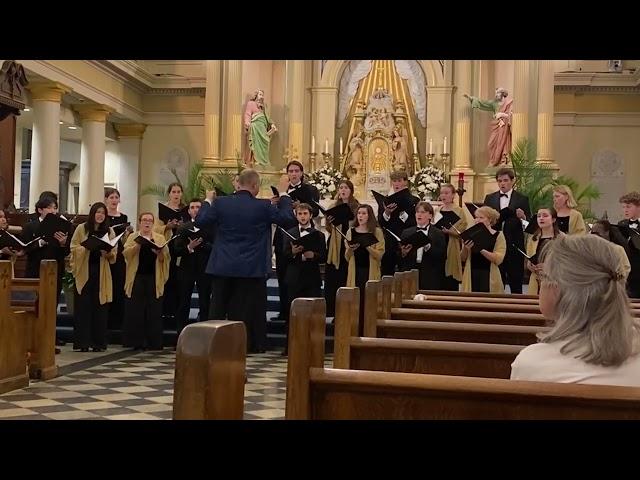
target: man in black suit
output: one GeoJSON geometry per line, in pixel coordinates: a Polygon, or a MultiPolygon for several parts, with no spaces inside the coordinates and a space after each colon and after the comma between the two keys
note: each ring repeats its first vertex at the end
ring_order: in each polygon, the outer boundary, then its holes
{"type": "Polygon", "coordinates": [[[634,191],[624,195],[618,200],[620,201],[625,219],[620,221],[618,225],[623,226],[628,233],[625,237],[628,247],[628,255],[631,267],[631,270],[627,279],[627,289],[629,297],[634,298],[640,298],[640,242],[637,235],[631,231],[640,232],[640,192],[634,191]]]}
{"type": "MultiPolygon", "coordinates": [[[[319,202],[319,193],[316,187],[303,181],[304,171],[304,167],[299,161],[293,160],[288,163],[286,168],[289,181],[287,192],[291,198],[294,208],[301,203],[305,203],[309,204],[312,210],[312,217],[317,217],[319,213],[319,208],[313,202],[319,202]]],[[[278,280],[280,307],[279,319],[287,321],[288,316],[288,300],[289,296],[286,278],[287,260],[283,250],[284,244],[284,234],[278,229],[276,229],[273,240],[274,251],[276,262],[276,271],[278,280]]],[[[280,226],[286,230],[289,230],[297,225],[297,221],[294,216],[291,221],[286,224],[280,226]]]]}
{"type": "Polygon", "coordinates": [[[499,187],[499,191],[489,194],[485,197],[484,204],[500,212],[500,218],[494,229],[503,231],[507,245],[507,251],[503,262],[500,267],[503,284],[509,284],[511,293],[522,293],[522,288],[524,273],[524,259],[514,246],[514,244],[523,251],[525,250],[522,220],[528,220],[531,216],[529,201],[528,197],[514,190],[513,186],[515,182],[515,172],[510,168],[500,168],[496,173],[496,179],[499,187]]]}
{"type": "Polygon", "coordinates": [[[239,176],[239,191],[232,195],[219,197],[213,202],[214,192],[209,191],[195,221],[196,227],[204,229],[215,228],[215,246],[211,252],[206,272],[212,276],[212,318],[246,322],[247,331],[248,353],[260,353],[266,350],[266,319],[267,297],[266,279],[271,269],[271,242],[272,224],[290,224],[294,217],[290,198],[286,193],[287,182],[285,177],[278,185],[280,196],[271,200],[255,198],[260,189],[260,176],[254,169],[245,169],[239,176]]]}
{"type": "Polygon", "coordinates": [[[289,314],[291,303],[295,298],[306,297],[322,297],[322,280],[320,270],[320,264],[325,263],[327,255],[326,240],[323,233],[315,229],[311,218],[312,212],[311,206],[306,203],[302,203],[295,208],[298,225],[288,230],[289,235],[297,239],[311,235],[307,247],[293,244],[291,239],[288,235],[284,235],[283,254],[287,260],[287,264],[285,280],[288,286],[288,299],[285,320],[286,324],[287,340],[283,355],[288,353],[288,338],[289,314]]]}
{"type": "Polygon", "coordinates": [[[416,232],[421,231],[429,238],[429,243],[423,247],[415,248],[411,245],[401,245],[401,265],[403,272],[418,268],[419,274],[419,290],[442,290],[445,278],[446,244],[445,234],[431,223],[434,215],[433,205],[425,201],[417,203],[415,208],[416,226],[407,228],[402,232],[401,239],[405,240],[413,236],[416,232]]]}
{"type": "Polygon", "coordinates": [[[195,227],[194,221],[202,205],[202,201],[196,198],[190,201],[188,210],[191,220],[180,226],[178,230],[179,237],[175,239],[174,248],[177,256],[179,296],[178,307],[176,314],[176,323],[178,337],[182,330],[188,323],[191,300],[194,284],[197,285],[199,304],[199,310],[198,321],[208,321],[211,292],[211,276],[205,272],[213,242],[213,238],[209,231],[195,227]]]}
{"type": "MultiPolygon", "coordinates": [[[[385,243],[385,252],[381,260],[381,275],[394,275],[399,260],[398,251],[398,242],[384,229],[389,229],[399,237],[405,229],[416,225],[415,214],[415,206],[419,201],[418,197],[413,196],[412,206],[405,210],[400,210],[397,204],[382,205],[378,204],[378,221],[384,233],[385,243]]],[[[408,177],[405,171],[400,170],[391,173],[390,178],[394,194],[408,187],[408,177]]]]}

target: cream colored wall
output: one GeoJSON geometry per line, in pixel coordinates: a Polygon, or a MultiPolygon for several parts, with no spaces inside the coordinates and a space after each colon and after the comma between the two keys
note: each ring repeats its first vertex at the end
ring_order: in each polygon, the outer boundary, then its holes
{"type": "MultiPolygon", "coordinates": [[[[204,147],[204,125],[152,125],[147,127],[142,142],[142,150],[140,171],[141,175],[140,183],[141,188],[160,182],[159,172],[168,151],[175,146],[183,148],[187,152],[190,165],[202,159],[204,147]]],[[[157,198],[150,196],[140,196],[140,212],[149,211],[157,214],[157,198]]]]}

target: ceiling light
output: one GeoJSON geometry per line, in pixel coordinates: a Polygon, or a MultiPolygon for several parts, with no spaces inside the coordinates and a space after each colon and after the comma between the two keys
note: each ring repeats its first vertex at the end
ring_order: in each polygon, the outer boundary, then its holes
{"type": "Polygon", "coordinates": [[[78,128],[75,126],[68,126],[68,129],[75,130],[78,128]]]}
{"type": "Polygon", "coordinates": [[[31,110],[31,109],[27,107],[27,108],[24,109],[25,112],[30,112],[31,110]]]}
{"type": "Polygon", "coordinates": [[[59,121],[59,124],[62,125],[65,123],[63,121],[59,121]]]}

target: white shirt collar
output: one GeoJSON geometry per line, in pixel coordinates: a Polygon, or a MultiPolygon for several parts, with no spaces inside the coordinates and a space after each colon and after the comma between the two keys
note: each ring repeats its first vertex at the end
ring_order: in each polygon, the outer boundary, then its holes
{"type": "MultiPolygon", "coordinates": [[[[513,192],[513,188],[508,191],[509,192],[503,193],[505,194],[510,198],[513,192]]],[[[501,192],[500,190],[500,194],[503,194],[502,190],[501,192]]]]}

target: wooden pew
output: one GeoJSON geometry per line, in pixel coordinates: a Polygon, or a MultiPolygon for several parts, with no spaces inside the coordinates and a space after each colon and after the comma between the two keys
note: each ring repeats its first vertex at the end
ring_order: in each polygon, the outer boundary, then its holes
{"type": "Polygon", "coordinates": [[[594,385],[562,384],[408,373],[363,371],[324,368],[324,299],[296,299],[293,306],[290,327],[289,359],[287,373],[286,419],[332,420],[339,419],[394,419],[399,420],[422,419],[531,419],[640,419],[640,388],[594,385]]]}
{"type": "MultiPolygon", "coordinates": [[[[464,321],[457,321],[451,320],[452,312],[435,313],[431,320],[425,320],[418,318],[403,320],[392,319],[392,311],[399,311],[391,307],[393,295],[399,296],[399,292],[391,293],[397,283],[392,276],[384,276],[381,281],[368,281],[365,290],[365,305],[363,335],[367,337],[396,338],[484,343],[515,345],[528,345],[537,342],[537,334],[550,330],[541,323],[541,319],[536,317],[533,325],[517,325],[486,323],[486,319],[479,317],[487,316],[486,312],[481,315],[476,312],[453,312],[454,316],[464,315],[464,321]],[[444,319],[443,315],[448,315],[450,319],[444,319]]],[[[514,314],[501,314],[507,319],[514,314]]],[[[424,311],[415,310],[417,315],[422,315],[424,311]]],[[[415,311],[405,309],[401,311],[415,311]]],[[[490,320],[495,317],[490,316],[490,320]]]]}
{"type": "Polygon", "coordinates": [[[16,300],[12,301],[11,310],[13,314],[21,323],[20,328],[12,332],[22,338],[15,338],[15,342],[23,344],[29,356],[29,377],[44,380],[56,377],[58,373],[58,368],[55,362],[55,337],[57,306],[57,262],[53,260],[43,260],[40,265],[40,279],[13,279],[11,288],[12,292],[33,292],[36,296],[35,301],[24,301],[16,300]]]}
{"type": "Polygon", "coordinates": [[[0,261],[0,394],[13,390],[24,388],[30,383],[27,368],[27,361],[24,331],[19,315],[14,315],[10,308],[12,272],[11,261],[0,261]]]}
{"type": "Polygon", "coordinates": [[[357,336],[357,321],[359,317],[359,290],[355,288],[341,288],[337,291],[334,342],[334,368],[415,373],[422,373],[494,378],[510,378],[511,365],[523,347],[511,345],[495,345],[483,343],[472,343],[420,340],[411,340],[392,338],[370,338],[357,336]]]}
{"type": "Polygon", "coordinates": [[[243,322],[221,321],[210,320],[189,325],[183,330],[178,340],[176,351],[174,386],[173,420],[239,420],[243,418],[246,363],[246,330],[243,322]]]}

